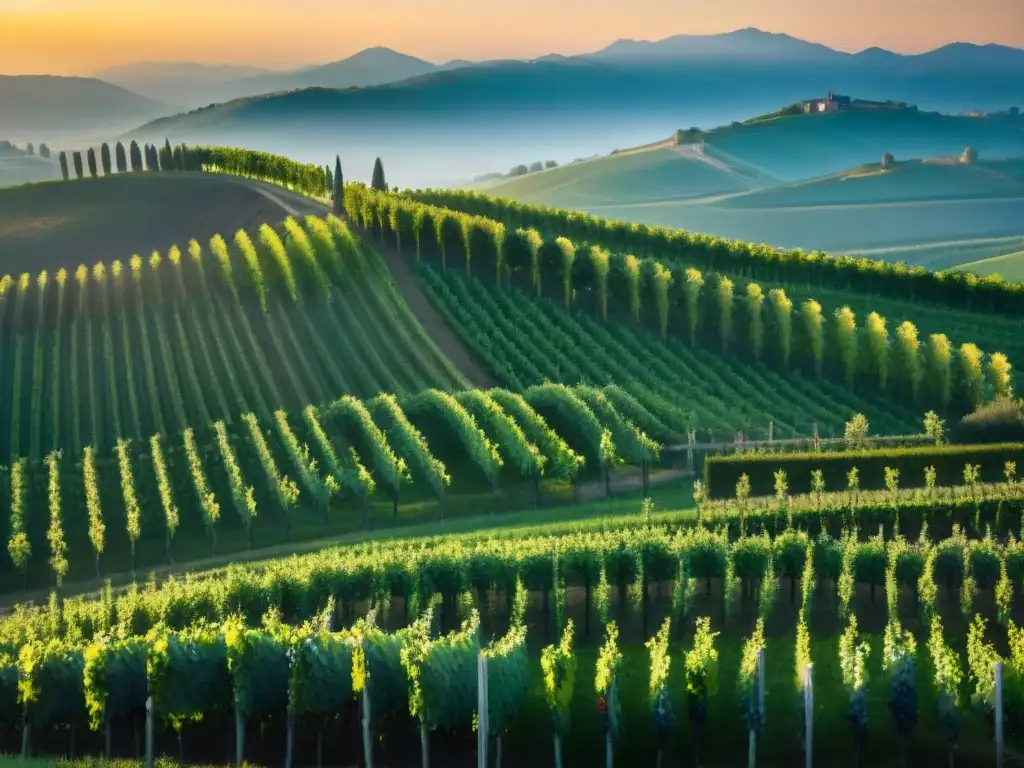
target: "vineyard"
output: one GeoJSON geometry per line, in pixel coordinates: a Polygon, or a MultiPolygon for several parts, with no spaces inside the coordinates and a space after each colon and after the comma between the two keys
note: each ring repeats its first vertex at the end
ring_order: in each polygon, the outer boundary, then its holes
{"type": "MultiPolygon", "coordinates": [[[[808,532],[806,515],[773,536],[752,532],[731,536],[720,526],[679,529],[644,511],[648,522],[567,534],[452,537],[361,545],[126,593],[65,602],[11,616],[0,625],[0,648],[13,653],[0,677],[0,711],[12,714],[25,707],[32,743],[63,750],[71,727],[88,749],[131,755],[133,724],[143,720],[147,693],[154,699],[159,751],[174,751],[179,733],[190,760],[230,760],[238,743],[247,758],[281,764],[286,740],[308,761],[316,744],[334,759],[360,760],[358,710],[368,704],[370,740],[378,759],[414,761],[417,729],[429,756],[455,766],[467,760],[477,702],[477,656],[487,659],[489,736],[499,737],[510,760],[549,759],[553,743],[571,764],[597,760],[608,740],[618,759],[653,761],[655,751],[718,763],[736,761],[739,740],[709,739],[708,730],[754,731],[760,757],[791,763],[801,760],[803,670],[813,663],[815,759],[829,764],[856,749],[872,765],[899,752],[933,765],[953,749],[970,764],[991,758],[992,666],[1003,660],[1006,722],[1011,742],[1022,725],[1024,657],[1020,655],[1024,547],[1016,537],[974,536],[971,507],[981,505],[1018,533],[1024,505],[1017,480],[996,487],[935,489],[935,494],[964,510],[947,535],[902,536],[891,528],[918,515],[909,499],[867,494],[855,504],[895,514],[885,531],[808,532]],[[767,667],[765,704],[757,702],[755,657],[763,650],[767,667]]],[[[816,510],[821,523],[833,502],[786,496],[783,505],[816,510]]],[[[719,503],[706,520],[744,519],[744,506],[719,503]]],[[[3,738],[13,746],[24,734],[16,726],[3,738]]],[[[923,517],[944,516],[938,500],[923,517]]]]}
{"type": "MultiPolygon", "coordinates": [[[[946,334],[932,333],[926,340],[909,320],[890,331],[886,318],[874,311],[860,318],[847,306],[826,310],[812,298],[799,305],[781,288],[767,290],[753,281],[741,288],[724,274],[706,273],[679,261],[661,262],[606,250],[607,243],[573,242],[562,236],[544,238],[536,229],[507,230],[499,221],[437,208],[349,184],[345,204],[350,218],[397,250],[405,250],[427,266],[474,276],[473,285],[440,286],[447,274],[427,276],[442,307],[448,299],[454,324],[473,331],[476,349],[489,356],[500,379],[535,378],[539,372],[533,359],[485,334],[478,324],[485,284],[549,299],[540,312],[523,306],[526,296],[491,297],[486,312],[503,305],[506,337],[512,332],[517,342],[530,334],[517,323],[522,313],[528,326],[538,327],[540,320],[581,327],[591,344],[577,347],[597,362],[607,347],[583,317],[563,318],[564,310],[578,310],[609,324],[605,338],[618,334],[625,340],[610,347],[630,346],[629,330],[644,331],[648,344],[658,337],[673,351],[686,347],[702,370],[693,375],[706,389],[733,375],[737,380],[749,375],[722,370],[708,373],[715,364],[724,369],[722,358],[807,379],[806,389],[825,393],[824,411],[831,410],[835,424],[852,401],[850,391],[871,402],[888,429],[901,421],[882,411],[878,403],[894,400],[913,404],[919,411],[964,414],[990,398],[1012,394],[1012,366],[1005,352],[980,349],[974,341],[964,340],[957,348],[946,334]]],[[[768,393],[780,389],[774,385],[761,395],[761,416],[765,415],[768,393]]],[[[587,373],[603,381],[614,369],[587,373]]],[[[780,395],[801,385],[782,382],[780,395]]],[[[646,387],[653,386],[654,371],[647,371],[646,387]]],[[[565,343],[548,354],[566,354],[565,343]]],[[[974,339],[987,338],[981,327],[974,339]]],[[[549,349],[562,338],[558,333],[549,349]]]]}
{"type": "Polygon", "coordinates": [[[608,753],[623,763],[739,765],[748,749],[770,764],[801,764],[807,716],[817,764],[931,764],[991,761],[995,662],[1002,661],[1006,733],[1012,746],[1024,731],[1024,489],[1016,473],[1021,445],[861,448],[850,426],[907,441],[924,429],[1014,393],[1010,356],[1021,354],[1019,285],[816,254],[787,253],[455,192],[383,193],[343,182],[337,171],[243,150],[170,146],[118,149],[117,168],[207,171],[272,182],[319,201],[342,188],[332,215],[293,217],[132,257],[2,277],[0,287],[0,593],[53,588],[49,605],[21,605],[0,619],[0,752],[141,755],[150,700],[157,754],[218,764],[241,757],[262,764],[409,764],[470,765],[475,743],[513,764],[598,765],[608,753]],[[622,465],[638,468],[641,513],[517,527],[366,543],[204,573],[221,556],[391,525],[535,508],[556,499],[608,496],[622,465]],[[685,509],[653,510],[650,474],[736,435],[809,438],[814,454],[739,453],[710,460],[703,481],[685,480],[685,509]],[[422,315],[423,307],[438,313],[498,386],[474,389],[422,315]],[[142,582],[149,569],[179,564],[188,575],[142,582]],[[845,437],[845,451],[818,453],[818,437],[845,437]],[[105,579],[103,592],[77,597],[88,581],[105,579]]]}
{"type": "Polygon", "coordinates": [[[384,392],[415,392],[428,387],[461,388],[466,383],[430,342],[402,302],[372,250],[360,248],[340,220],[309,217],[301,223],[288,218],[281,233],[264,224],[253,237],[241,229],[228,242],[218,234],[204,245],[192,240],[183,254],[179,248],[127,260],[0,278],[0,402],[7,403],[0,421],[0,456],[24,456],[37,463],[49,450],[64,449],[77,458],[87,444],[106,456],[122,436],[140,443],[154,433],[177,435],[187,427],[205,427],[217,419],[233,425],[242,413],[255,412],[268,422],[276,409],[299,411],[308,404],[327,403],[346,393],[366,398],[384,392]]]}
{"type": "Polygon", "coordinates": [[[0,529],[13,567],[0,570],[0,583],[9,593],[21,586],[60,583],[66,574],[75,579],[129,570],[289,540],[295,530],[300,538],[348,530],[375,521],[443,518],[450,499],[459,507],[484,511],[536,505],[552,493],[559,497],[586,477],[609,481],[617,466],[629,462],[650,471],[661,463],[661,446],[623,418],[609,399],[628,409],[639,407],[622,391],[550,384],[527,389],[522,396],[506,390],[466,390],[453,396],[435,388],[399,397],[385,393],[364,401],[347,394],[323,407],[309,405],[295,413],[277,409],[268,420],[246,411],[230,425],[223,419],[171,434],[155,433],[141,441],[119,438],[107,454],[89,444],[80,455],[54,450],[41,463],[18,457],[0,471],[0,497],[12,514],[0,529]]]}

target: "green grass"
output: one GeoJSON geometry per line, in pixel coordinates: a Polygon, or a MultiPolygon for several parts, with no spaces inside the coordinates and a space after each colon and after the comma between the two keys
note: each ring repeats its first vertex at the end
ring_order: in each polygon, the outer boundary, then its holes
{"type": "Polygon", "coordinates": [[[983,275],[1000,274],[1005,280],[1016,281],[1024,281],[1024,250],[1005,254],[978,261],[972,262],[962,265],[961,269],[983,275]]]}
{"type": "Polygon", "coordinates": [[[757,183],[749,177],[729,168],[720,168],[692,157],[684,156],[670,147],[661,147],[648,150],[622,153],[536,172],[488,186],[486,192],[531,203],[556,205],[571,208],[588,208],[593,206],[622,205],[652,201],[688,198],[742,191],[753,188],[757,183]]]}
{"type": "Polygon", "coordinates": [[[866,205],[884,203],[952,199],[1016,197],[1024,196],[1024,157],[998,161],[983,161],[970,165],[942,160],[908,160],[883,170],[879,164],[865,165],[833,175],[766,189],[756,190],[720,201],[717,205],[726,208],[759,209],[792,206],[866,205]]]}

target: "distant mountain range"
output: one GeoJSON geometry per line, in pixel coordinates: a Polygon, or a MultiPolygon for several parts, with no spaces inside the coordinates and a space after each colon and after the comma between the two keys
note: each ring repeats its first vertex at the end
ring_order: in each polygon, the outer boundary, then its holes
{"type": "MultiPolygon", "coordinates": [[[[1024,50],[1005,46],[953,43],[923,54],[900,54],[876,47],[852,54],[786,35],[749,28],[716,35],[675,35],[655,42],[621,39],[600,50],[572,57],[554,53],[532,60],[566,65],[639,66],[664,66],[678,60],[718,63],[729,68],[737,65],[824,64],[850,72],[892,70],[892,74],[906,76],[934,74],[1024,73],[1024,50]]],[[[474,62],[459,60],[436,64],[383,47],[373,47],[339,61],[288,71],[275,72],[245,67],[217,66],[189,63],[142,63],[126,65],[96,74],[98,78],[172,104],[190,108],[252,96],[309,88],[339,89],[375,86],[470,66],[500,66],[516,60],[474,62]]]]}
{"type": "Polygon", "coordinates": [[[383,47],[373,47],[341,60],[322,65],[287,71],[272,71],[246,67],[210,66],[194,63],[161,63],[147,62],[126,65],[99,73],[97,77],[140,93],[158,94],[162,100],[189,108],[223,102],[238,98],[310,88],[344,89],[354,87],[366,87],[395,82],[426,74],[472,65],[467,61],[457,60],[439,65],[383,47]]]}
{"type": "Polygon", "coordinates": [[[786,35],[745,29],[718,35],[677,35],[658,41],[620,40],[601,50],[569,57],[555,53],[532,60],[452,61],[440,65],[378,46],[339,61],[286,72],[186,63],[125,65],[102,74],[116,85],[94,79],[12,78],[20,87],[1,90],[0,138],[30,138],[51,136],[42,129],[95,130],[101,116],[106,138],[126,132],[154,140],[230,142],[322,161],[326,150],[333,157],[340,142],[367,154],[387,151],[397,160],[412,157],[425,168],[434,162],[458,179],[521,161],[525,147],[537,148],[543,156],[562,160],[611,150],[689,126],[713,127],[834,91],[865,99],[906,101],[936,111],[994,110],[1024,104],[1024,50],[1001,46],[954,43],[924,54],[904,55],[874,48],[851,54],[786,35]],[[42,110],[36,93],[50,93],[43,100],[52,107],[42,110]]]}
{"type": "Polygon", "coordinates": [[[95,78],[44,76],[0,76],[0,138],[27,141],[58,141],[69,135],[97,134],[108,135],[114,131],[122,131],[156,116],[165,115],[174,108],[166,104],[95,78]]]}

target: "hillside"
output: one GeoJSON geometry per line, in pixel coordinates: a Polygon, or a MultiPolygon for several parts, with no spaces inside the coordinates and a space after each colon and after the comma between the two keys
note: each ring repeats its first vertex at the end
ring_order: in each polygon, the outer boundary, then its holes
{"type": "Polygon", "coordinates": [[[135,253],[147,257],[153,250],[164,251],[172,242],[183,246],[191,237],[205,243],[215,233],[256,227],[265,222],[277,224],[288,215],[280,203],[227,177],[132,173],[96,179],[25,186],[0,191],[0,273],[16,275],[25,270],[36,271],[43,265],[52,270],[62,267],[72,270],[79,264],[118,259],[125,261],[135,253]]]}
{"type": "MultiPolygon", "coordinates": [[[[617,196],[599,191],[610,168],[619,165],[623,177],[675,159],[664,150],[672,149],[683,159],[699,159],[710,168],[731,169],[751,180],[737,189],[814,179],[835,174],[849,174],[851,168],[879,163],[885,151],[897,159],[959,157],[966,146],[974,147],[982,161],[998,162],[994,167],[984,162],[972,171],[963,170],[964,177],[949,175],[949,184],[973,183],[999,194],[998,175],[1006,175],[1015,182],[1022,175],[1018,160],[1006,164],[997,159],[1024,156],[1024,118],[1001,117],[969,118],[910,110],[852,110],[840,113],[753,118],[744,123],[721,126],[696,135],[687,135],[680,147],[673,141],[657,142],[572,166],[526,177],[501,181],[488,187],[490,193],[511,196],[537,194],[542,188],[547,196],[557,200],[564,179],[573,178],[565,194],[580,194],[580,187],[593,187],[581,194],[595,205],[594,195],[614,205],[617,196]],[[987,175],[981,171],[986,168],[993,172],[987,175]]],[[[642,200],[643,192],[629,193],[617,202],[643,202],[663,199],[657,186],[642,200]]],[[[728,184],[697,183],[693,189],[707,188],[706,194],[718,194],[728,184]]],[[[620,178],[627,188],[635,186],[629,178],[620,178]]],[[[674,176],[674,170],[665,165],[664,174],[674,176]]],[[[680,197],[695,196],[686,187],[680,197]]],[[[889,183],[869,184],[871,190],[889,183]]],[[[932,180],[921,178],[922,189],[932,180]]],[[[567,202],[555,204],[574,207],[567,202]]]]}
{"type": "Polygon", "coordinates": [[[37,142],[53,137],[80,135],[88,132],[119,131],[145,120],[172,112],[173,108],[156,100],[93,78],[45,76],[0,76],[0,135],[27,141],[37,142]]]}
{"type": "Polygon", "coordinates": [[[963,271],[967,271],[982,275],[998,274],[1006,280],[1015,281],[1024,281],[1024,251],[1019,251],[964,264],[960,267],[963,271]]]}
{"type": "MultiPolygon", "coordinates": [[[[0,268],[11,275],[0,280],[0,402],[5,402],[0,455],[26,456],[35,463],[49,450],[63,447],[75,457],[90,445],[102,456],[110,455],[120,437],[142,442],[158,431],[176,438],[188,426],[204,433],[216,419],[232,424],[249,411],[268,421],[278,408],[298,413],[307,405],[331,402],[345,393],[366,398],[379,392],[414,393],[432,386],[448,389],[468,384],[431,341],[398,294],[384,264],[373,250],[360,247],[339,220],[290,219],[280,226],[260,229],[251,208],[236,213],[210,205],[235,189],[260,197],[247,186],[219,180],[213,197],[203,198],[188,178],[145,178],[145,185],[165,184],[164,195],[193,191],[195,241],[176,226],[187,226],[187,217],[151,229],[168,240],[154,252],[124,250],[134,232],[121,236],[120,246],[94,265],[80,250],[49,239],[50,259],[43,259],[15,234],[0,230],[0,243],[9,254],[0,268]]],[[[100,247],[99,228],[117,229],[116,211],[92,229],[79,229],[74,237],[100,247]]],[[[99,180],[63,184],[67,188],[104,185],[99,180]]],[[[61,184],[27,188],[49,192],[61,184]]],[[[49,210],[64,211],[50,199],[49,210]]]]}
{"type": "MultiPolygon", "coordinates": [[[[999,76],[972,74],[952,80],[941,73],[910,78],[788,61],[702,60],[682,66],[674,60],[607,62],[583,58],[547,58],[534,62],[502,61],[435,72],[380,86],[348,90],[317,88],[234,101],[141,125],[132,135],[145,139],[238,145],[288,155],[310,163],[339,152],[336,136],[344,132],[344,166],[370,169],[377,155],[403,175],[394,182],[404,187],[452,185],[497,168],[508,168],[530,156],[561,161],[646,143],[676,127],[698,126],[708,130],[833,90],[864,98],[905,100],[926,109],[965,110],[984,102],[1005,109],[1017,95],[1010,84],[1003,92],[999,76]],[[982,99],[985,88],[995,88],[1001,95],[982,99]],[[409,125],[416,125],[416,141],[410,141],[409,125]]],[[[822,175],[879,159],[885,150],[903,158],[958,154],[970,141],[985,158],[1012,154],[1021,141],[1019,127],[1008,139],[1000,129],[988,140],[984,128],[960,132],[965,119],[950,118],[953,136],[921,142],[915,139],[917,130],[938,131],[931,123],[881,128],[851,141],[843,128],[822,143],[798,132],[766,152],[780,157],[781,168],[755,146],[749,148],[741,131],[722,147],[724,162],[757,167],[769,175],[790,179],[822,175]]]]}
{"type": "Polygon", "coordinates": [[[717,205],[726,208],[760,209],[784,206],[819,206],[894,203],[950,199],[986,198],[988,199],[1024,197],[1024,157],[964,164],[955,157],[899,161],[885,169],[878,163],[865,165],[830,176],[740,194],[718,201],[717,205]]]}
{"type": "Polygon", "coordinates": [[[895,259],[940,269],[1000,253],[999,241],[1019,235],[1024,190],[1024,119],[1009,117],[968,118],[909,110],[855,111],[756,119],[707,131],[677,147],[673,141],[645,145],[624,152],[482,185],[487,193],[525,202],[585,210],[610,218],[676,228],[776,246],[841,253],[893,253],[895,259]],[[972,166],[955,162],[967,145],[976,148],[980,161],[972,166]],[[896,157],[896,166],[883,172],[879,161],[887,150],[896,157]]]}
{"type": "Polygon", "coordinates": [[[744,166],[733,166],[714,159],[690,147],[677,147],[668,141],[646,148],[621,152],[604,157],[531,173],[513,179],[501,180],[486,185],[487,193],[505,196],[525,202],[575,208],[689,198],[739,192],[766,184],[776,183],[773,179],[744,166]]]}
{"type": "Polygon", "coordinates": [[[745,163],[787,181],[796,181],[838,172],[867,163],[879,162],[884,152],[890,152],[896,159],[959,156],[966,146],[975,147],[981,159],[1024,156],[1024,118],[1002,117],[975,118],[912,110],[853,109],[834,113],[780,116],[770,119],[754,119],[742,124],[717,128],[702,136],[712,155],[745,163]]]}

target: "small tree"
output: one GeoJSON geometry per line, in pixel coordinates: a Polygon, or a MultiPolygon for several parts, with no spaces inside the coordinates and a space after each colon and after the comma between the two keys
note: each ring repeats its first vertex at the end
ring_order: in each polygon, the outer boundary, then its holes
{"type": "Polygon", "coordinates": [[[125,150],[123,145],[120,141],[116,143],[115,150],[115,165],[118,173],[123,173],[127,172],[127,160],[125,150]]]}
{"type": "Polygon", "coordinates": [[[936,445],[940,445],[944,442],[945,436],[945,421],[939,418],[937,414],[933,411],[929,411],[925,414],[923,422],[924,433],[929,440],[933,440],[936,445]]]}
{"type": "Polygon", "coordinates": [[[697,620],[693,648],[687,652],[684,660],[686,685],[689,715],[694,736],[695,749],[698,765],[699,759],[700,731],[706,720],[709,700],[717,690],[718,653],[714,646],[718,632],[711,632],[709,617],[702,617],[697,620]]]}
{"type": "Polygon", "coordinates": [[[62,175],[63,180],[69,180],[69,171],[66,153],[62,150],[59,154],[59,163],[62,175]]]}
{"type": "Polygon", "coordinates": [[[388,190],[384,169],[382,163],[379,157],[375,161],[371,181],[371,189],[385,192],[388,190]]]}
{"type": "Polygon", "coordinates": [[[868,421],[864,415],[857,413],[845,426],[844,437],[847,441],[856,445],[860,444],[867,438],[869,430],[869,425],[868,421]]]}
{"type": "Polygon", "coordinates": [[[81,152],[75,151],[72,156],[74,169],[77,179],[81,180],[84,176],[81,152]]]}
{"type": "Polygon", "coordinates": [[[544,169],[550,169],[558,167],[558,163],[553,160],[547,160],[544,164],[544,169]]]}
{"type": "Polygon", "coordinates": [[[94,148],[90,147],[87,151],[87,163],[90,176],[93,178],[97,178],[97,162],[94,148]]]}
{"type": "Polygon", "coordinates": [[[28,142],[26,146],[26,153],[31,156],[35,154],[35,151],[34,146],[32,142],[28,142]]]}
{"type": "Polygon", "coordinates": [[[538,161],[531,163],[528,170],[532,173],[540,171],[544,169],[543,162],[538,161]]]}
{"type": "Polygon", "coordinates": [[[971,165],[977,162],[978,156],[977,152],[973,147],[967,146],[960,157],[960,163],[971,165]]]}
{"type": "Polygon", "coordinates": [[[333,177],[333,212],[336,216],[340,216],[343,212],[344,198],[344,186],[342,170],[340,162],[340,156],[336,156],[335,167],[333,177]]]}
{"type": "Polygon", "coordinates": [[[138,144],[135,140],[132,140],[129,147],[129,153],[132,172],[139,172],[143,170],[143,162],[141,150],[138,144]]]}
{"type": "Polygon", "coordinates": [[[101,164],[104,176],[108,176],[111,175],[111,157],[109,145],[106,143],[101,144],[101,164]]]}
{"type": "Polygon", "coordinates": [[[51,151],[47,144],[43,143],[39,145],[38,153],[39,151],[39,156],[45,159],[49,159],[51,156],[51,151]]]}

